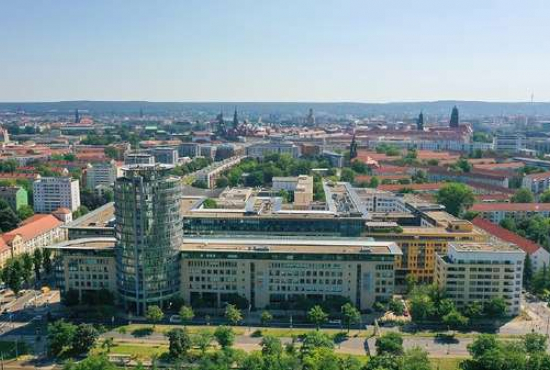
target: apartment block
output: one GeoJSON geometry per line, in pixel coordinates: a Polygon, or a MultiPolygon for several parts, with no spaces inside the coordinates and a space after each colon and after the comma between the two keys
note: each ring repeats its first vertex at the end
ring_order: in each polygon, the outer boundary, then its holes
{"type": "Polygon", "coordinates": [[[23,206],[28,205],[28,194],[26,190],[22,187],[16,186],[0,186],[0,199],[6,201],[11,208],[15,211],[19,210],[23,206]]]}
{"type": "Polygon", "coordinates": [[[89,164],[86,171],[86,188],[93,191],[99,187],[112,187],[117,177],[117,167],[115,161],[110,161],[108,162],[89,164]]]}
{"type": "Polygon", "coordinates": [[[545,217],[550,217],[550,203],[476,203],[470,209],[471,211],[478,212],[482,217],[487,219],[494,223],[499,224],[504,218],[520,219],[538,215],[545,217]]]}
{"type": "Polygon", "coordinates": [[[36,180],[33,184],[34,212],[37,213],[50,213],[59,208],[67,208],[73,212],[77,210],[80,206],[80,196],[79,181],[68,177],[44,177],[36,180]]]}
{"type": "Polygon", "coordinates": [[[494,242],[496,243],[450,243],[446,254],[437,254],[435,277],[435,282],[439,288],[445,291],[447,297],[453,300],[458,307],[463,307],[474,302],[485,303],[494,298],[503,298],[507,306],[506,312],[510,315],[519,315],[525,252],[513,245],[494,242]]]}
{"type": "Polygon", "coordinates": [[[522,187],[531,190],[534,194],[538,194],[542,193],[550,188],[550,171],[546,171],[546,172],[530,174],[525,176],[522,181],[522,187]]]}

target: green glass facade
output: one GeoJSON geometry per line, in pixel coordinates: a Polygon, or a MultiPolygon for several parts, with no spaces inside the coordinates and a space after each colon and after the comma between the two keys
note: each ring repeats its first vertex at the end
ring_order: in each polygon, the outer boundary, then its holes
{"type": "Polygon", "coordinates": [[[116,243],[116,258],[118,293],[127,310],[133,311],[138,315],[143,314],[150,305],[166,306],[179,291],[180,280],[179,263],[179,248],[182,242],[182,219],[179,209],[179,202],[181,194],[180,179],[168,176],[169,167],[154,165],[142,166],[132,166],[125,170],[124,175],[115,182],[115,209],[116,225],[115,229],[116,243]]]}
{"type": "Polygon", "coordinates": [[[346,217],[337,218],[305,217],[280,217],[276,215],[270,216],[252,216],[244,215],[241,217],[226,217],[222,214],[219,214],[214,217],[198,215],[189,215],[185,217],[183,229],[186,235],[195,236],[222,235],[248,235],[252,234],[261,235],[298,235],[354,237],[360,236],[364,229],[364,221],[362,218],[346,217]]]}

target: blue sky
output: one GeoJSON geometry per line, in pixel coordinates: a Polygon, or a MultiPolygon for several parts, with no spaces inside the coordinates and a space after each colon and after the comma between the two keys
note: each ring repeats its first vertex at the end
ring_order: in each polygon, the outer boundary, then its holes
{"type": "Polygon", "coordinates": [[[504,101],[527,101],[533,92],[537,101],[550,101],[550,1],[513,0],[273,0],[269,1],[251,0],[86,0],[0,0],[0,101],[44,101],[81,99],[102,100],[205,101],[346,101],[373,102],[454,99],[504,101]]]}

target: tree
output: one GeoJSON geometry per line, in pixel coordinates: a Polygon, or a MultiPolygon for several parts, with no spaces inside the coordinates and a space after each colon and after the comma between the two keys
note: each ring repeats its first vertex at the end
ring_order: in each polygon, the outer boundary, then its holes
{"type": "Polygon", "coordinates": [[[233,342],[234,344],[235,334],[232,328],[225,326],[218,326],[214,332],[214,336],[219,345],[223,348],[226,348],[232,346],[233,342]]]}
{"type": "Polygon", "coordinates": [[[503,298],[498,297],[494,297],[496,298],[493,298],[489,301],[485,303],[484,308],[486,314],[493,317],[499,317],[504,316],[504,315],[506,311],[506,304],[503,298]]]}
{"type": "Polygon", "coordinates": [[[471,172],[472,166],[467,159],[463,158],[460,158],[455,164],[455,165],[460,171],[468,173],[469,172],[471,172]]]}
{"type": "Polygon", "coordinates": [[[51,274],[50,273],[52,270],[51,251],[50,249],[46,248],[42,250],[42,259],[43,267],[47,274],[51,274]]]}
{"type": "Polygon", "coordinates": [[[341,311],[347,328],[347,331],[349,334],[351,325],[359,323],[361,320],[361,314],[357,308],[355,307],[350,303],[346,303],[341,307],[341,311]]]}
{"type": "Polygon", "coordinates": [[[402,336],[398,333],[394,332],[388,332],[377,338],[375,344],[378,355],[384,354],[399,355],[403,354],[403,340],[402,336]]]}
{"type": "Polygon", "coordinates": [[[203,204],[203,208],[210,209],[214,209],[218,207],[217,204],[217,203],[214,199],[208,198],[204,200],[203,204]]]}
{"type": "Polygon", "coordinates": [[[217,179],[216,180],[215,185],[216,183],[216,188],[224,188],[228,186],[229,184],[229,180],[225,177],[221,177],[217,179]]]}
{"type": "Polygon", "coordinates": [[[464,314],[471,319],[481,317],[483,313],[483,305],[482,303],[478,301],[474,301],[466,306],[464,310],[464,314]]]}
{"type": "Polygon", "coordinates": [[[355,172],[351,169],[346,167],[341,170],[340,179],[340,181],[346,182],[353,183],[355,178],[355,172]]]}
{"type": "Polygon", "coordinates": [[[533,203],[534,201],[534,196],[530,189],[525,188],[521,188],[516,191],[512,197],[511,200],[512,203],[533,203]]]}
{"type": "Polygon", "coordinates": [[[262,348],[262,354],[265,356],[276,356],[281,355],[283,347],[282,346],[280,339],[277,338],[272,336],[267,336],[262,338],[261,344],[262,348]]]}
{"type": "Polygon", "coordinates": [[[104,355],[93,355],[87,357],[83,360],[77,363],[70,361],[64,365],[63,370],[115,370],[119,368],[114,364],[104,355]]]}
{"type": "Polygon", "coordinates": [[[455,305],[453,301],[449,299],[442,299],[439,303],[437,309],[437,311],[438,315],[442,317],[450,313],[455,310],[455,305]]]}
{"type": "Polygon", "coordinates": [[[101,345],[101,348],[106,351],[104,352],[107,354],[109,354],[112,348],[113,346],[114,348],[114,338],[112,337],[107,337],[109,338],[105,338],[101,345]]]}
{"type": "Polygon", "coordinates": [[[168,332],[167,335],[169,342],[169,353],[172,358],[177,359],[185,358],[192,345],[191,337],[186,329],[178,329],[173,329],[168,332]]]}
{"type": "Polygon", "coordinates": [[[316,325],[317,331],[323,323],[325,323],[328,319],[328,314],[324,312],[321,306],[317,305],[314,305],[309,311],[307,315],[308,320],[314,324],[316,325]]]}
{"type": "Polygon", "coordinates": [[[437,202],[445,206],[448,212],[456,216],[457,216],[464,210],[472,206],[474,201],[474,196],[472,190],[464,184],[458,183],[449,183],[441,188],[436,195],[437,202]]]}
{"type": "Polygon", "coordinates": [[[260,318],[262,325],[268,325],[273,319],[273,315],[268,311],[263,311],[260,318]]]}
{"type": "Polygon", "coordinates": [[[545,352],[547,348],[547,336],[537,333],[527,333],[524,338],[524,345],[527,352],[531,354],[537,352],[545,352]]]}
{"type": "Polygon", "coordinates": [[[435,313],[435,307],[434,303],[428,295],[426,294],[417,293],[412,295],[410,299],[410,310],[412,318],[416,321],[424,321],[435,313]]]}
{"type": "Polygon", "coordinates": [[[28,284],[32,275],[33,269],[33,259],[29,253],[24,253],[21,255],[21,259],[22,263],[21,262],[22,280],[27,284],[28,284]]]}
{"type": "Polygon", "coordinates": [[[466,326],[468,323],[468,319],[467,317],[463,315],[455,309],[454,309],[442,317],[442,320],[444,324],[448,326],[452,329],[457,329],[466,326]]]}
{"type": "Polygon", "coordinates": [[[431,370],[432,368],[430,361],[428,357],[428,353],[423,349],[419,347],[413,347],[405,352],[401,359],[402,365],[400,370],[431,370]]]}
{"type": "Polygon", "coordinates": [[[48,325],[48,336],[49,352],[52,356],[57,357],[63,357],[71,351],[72,347],[73,339],[76,333],[77,328],[75,325],[68,323],[61,319],[53,323],[48,325]]]}
{"type": "Polygon", "coordinates": [[[72,342],[72,351],[77,354],[87,353],[94,347],[97,340],[99,336],[99,332],[95,329],[93,325],[89,324],[80,324],[76,329],[72,342]]]}
{"type": "Polygon", "coordinates": [[[530,256],[526,253],[524,264],[523,277],[523,283],[524,287],[528,288],[530,287],[533,276],[533,268],[530,256]]]}
{"type": "Polygon", "coordinates": [[[17,227],[20,221],[19,217],[17,215],[9,205],[4,200],[0,200],[0,232],[6,232],[11,231],[17,227]]]}
{"type": "Polygon", "coordinates": [[[162,310],[159,306],[155,305],[152,305],[147,308],[146,314],[146,318],[150,321],[153,322],[153,329],[156,325],[156,324],[162,320],[164,316],[164,314],[162,310]]]}
{"type": "Polygon", "coordinates": [[[188,306],[184,305],[180,308],[179,313],[179,314],[183,322],[191,322],[195,315],[193,310],[191,306],[188,306]]]}
{"type": "Polygon", "coordinates": [[[201,355],[205,355],[204,354],[210,345],[212,340],[212,336],[208,331],[204,330],[202,330],[194,337],[193,341],[195,346],[197,346],[201,352],[201,355]]]}
{"type": "Polygon", "coordinates": [[[326,334],[321,331],[315,330],[317,331],[309,331],[303,338],[301,350],[302,354],[306,354],[310,353],[315,350],[321,348],[327,348],[332,349],[334,346],[334,341],[326,334]]]}
{"type": "Polygon", "coordinates": [[[390,301],[388,306],[389,310],[393,312],[395,315],[399,316],[403,315],[405,308],[404,304],[403,303],[400,299],[394,299],[390,301]]]}
{"type": "Polygon", "coordinates": [[[373,176],[370,180],[368,186],[370,188],[377,188],[379,185],[379,179],[375,176],[373,176]]]}
{"type": "Polygon", "coordinates": [[[32,207],[28,205],[22,205],[17,211],[17,215],[19,219],[23,221],[24,220],[34,215],[34,212],[32,207]]]}
{"type": "Polygon", "coordinates": [[[496,336],[492,334],[481,334],[468,346],[468,350],[472,357],[475,359],[479,358],[488,352],[489,352],[498,348],[498,342],[496,336]]]}
{"type": "Polygon", "coordinates": [[[546,189],[539,197],[539,202],[542,203],[550,203],[550,189],[546,189]]]}
{"type": "Polygon", "coordinates": [[[6,273],[3,277],[3,280],[14,293],[17,296],[21,288],[23,276],[23,270],[20,261],[16,259],[9,262],[5,269],[6,273]]]}
{"type": "Polygon", "coordinates": [[[237,325],[243,319],[241,311],[234,305],[229,303],[226,307],[225,312],[225,317],[231,324],[232,325],[237,325]]]}
{"type": "Polygon", "coordinates": [[[412,274],[407,274],[405,278],[407,288],[407,292],[409,293],[412,292],[418,283],[418,278],[416,275],[412,274]]]}
{"type": "Polygon", "coordinates": [[[40,281],[40,271],[42,264],[42,252],[40,248],[36,248],[33,253],[33,264],[35,275],[36,281],[40,281]]]}

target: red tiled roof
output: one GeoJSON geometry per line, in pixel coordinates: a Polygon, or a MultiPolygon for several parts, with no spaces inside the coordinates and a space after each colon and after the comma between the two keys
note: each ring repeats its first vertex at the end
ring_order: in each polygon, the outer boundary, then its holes
{"type": "Polygon", "coordinates": [[[550,203],[477,203],[472,206],[471,211],[481,212],[502,211],[508,211],[512,212],[516,211],[521,212],[537,212],[550,211],[550,203]]]}
{"type": "Polygon", "coordinates": [[[448,184],[444,183],[425,183],[423,184],[382,184],[378,186],[378,190],[391,191],[398,191],[405,188],[416,191],[433,191],[438,190],[442,187],[448,184]]]}
{"type": "Polygon", "coordinates": [[[17,235],[21,235],[22,239],[26,241],[34,238],[48,231],[61,226],[63,223],[54,216],[50,214],[38,214],[32,216],[26,220],[17,228],[4,234],[3,236],[6,240],[10,240],[17,235]]]}
{"type": "Polygon", "coordinates": [[[545,179],[550,178],[550,171],[546,171],[548,172],[535,173],[528,175],[524,176],[528,178],[529,178],[533,180],[541,180],[545,179]]]}
{"type": "Polygon", "coordinates": [[[373,177],[377,177],[376,178],[381,181],[384,180],[399,180],[410,179],[411,177],[410,175],[402,174],[396,174],[392,175],[376,175],[372,176],[366,175],[359,175],[355,177],[355,181],[358,182],[370,181],[373,177]]]}
{"type": "Polygon", "coordinates": [[[540,248],[541,248],[538,244],[520,236],[517,234],[478,216],[471,221],[475,226],[480,228],[492,235],[500,239],[505,241],[516,245],[527,253],[531,254],[535,252],[540,248]]]}
{"type": "Polygon", "coordinates": [[[62,208],[59,208],[52,213],[54,214],[70,214],[72,213],[70,209],[64,207],[60,207],[62,208]]]}

